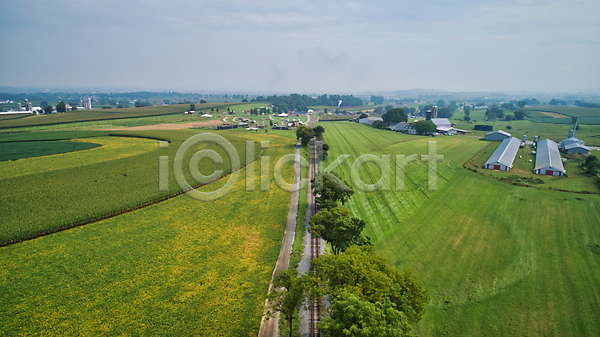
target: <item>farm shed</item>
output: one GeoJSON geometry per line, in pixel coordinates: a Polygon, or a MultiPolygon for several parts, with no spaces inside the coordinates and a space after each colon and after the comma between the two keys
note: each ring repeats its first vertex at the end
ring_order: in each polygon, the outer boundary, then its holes
{"type": "Polygon", "coordinates": [[[511,137],[512,136],[511,134],[507,132],[502,130],[500,130],[496,131],[490,132],[485,135],[485,140],[488,141],[502,141],[511,137]]]}
{"type": "Polygon", "coordinates": [[[534,171],[535,174],[547,175],[556,176],[561,176],[566,174],[558,148],[557,143],[549,139],[545,139],[538,142],[537,147],[536,159],[534,171]]]}
{"type": "Polygon", "coordinates": [[[384,120],[380,117],[368,117],[360,119],[359,118],[359,123],[370,125],[372,125],[373,122],[378,121],[382,121],[384,120]]]}
{"type": "Polygon", "coordinates": [[[590,154],[591,149],[586,146],[579,143],[572,143],[565,146],[564,149],[568,154],[574,154],[572,153],[578,154],[582,154],[586,155],[586,156],[590,154]]]}
{"type": "Polygon", "coordinates": [[[484,165],[484,168],[489,169],[497,170],[508,171],[512,169],[514,160],[520,145],[520,140],[514,137],[504,139],[488,160],[484,165]]]}

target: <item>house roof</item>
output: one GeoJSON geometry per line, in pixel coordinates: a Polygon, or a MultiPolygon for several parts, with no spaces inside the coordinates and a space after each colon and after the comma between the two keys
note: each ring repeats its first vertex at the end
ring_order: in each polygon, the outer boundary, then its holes
{"type": "Polygon", "coordinates": [[[569,150],[575,148],[581,148],[588,151],[591,151],[591,149],[586,146],[579,143],[571,143],[564,146],[565,151],[566,150],[569,150]]]}
{"type": "Polygon", "coordinates": [[[485,165],[490,164],[498,163],[512,168],[514,160],[520,145],[520,140],[514,137],[512,137],[503,140],[498,147],[486,162],[485,165]]]}
{"type": "Polygon", "coordinates": [[[558,148],[557,143],[549,139],[545,139],[541,141],[538,141],[537,146],[536,161],[534,170],[537,170],[545,168],[549,168],[560,171],[566,174],[558,148]]]}
{"type": "Polygon", "coordinates": [[[511,137],[513,135],[507,132],[502,130],[497,130],[499,131],[494,131],[486,133],[486,136],[495,134],[499,134],[503,135],[507,137],[511,137]]]}
{"type": "Polygon", "coordinates": [[[451,127],[452,125],[448,118],[432,118],[431,121],[438,127],[451,127]]]}

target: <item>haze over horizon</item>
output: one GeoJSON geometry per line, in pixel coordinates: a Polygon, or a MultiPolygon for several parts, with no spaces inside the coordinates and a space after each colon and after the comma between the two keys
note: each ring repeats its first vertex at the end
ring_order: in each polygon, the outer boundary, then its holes
{"type": "Polygon", "coordinates": [[[142,4],[110,0],[102,2],[60,0],[51,2],[27,0],[0,5],[0,43],[5,47],[0,59],[3,69],[0,75],[0,86],[24,87],[31,86],[104,87],[185,90],[303,92],[338,92],[389,91],[419,88],[432,88],[449,91],[578,91],[599,89],[600,67],[600,4],[591,0],[573,1],[450,1],[433,0],[418,2],[398,1],[298,1],[291,3],[264,0],[248,2],[238,1],[154,1],[142,4]]]}

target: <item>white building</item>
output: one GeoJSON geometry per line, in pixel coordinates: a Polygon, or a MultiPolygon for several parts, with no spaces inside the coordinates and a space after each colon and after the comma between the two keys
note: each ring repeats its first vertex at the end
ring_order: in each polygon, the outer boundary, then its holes
{"type": "Polygon", "coordinates": [[[376,121],[382,121],[384,120],[380,117],[367,117],[365,118],[359,119],[359,123],[370,125],[371,125],[376,121]]]}
{"type": "Polygon", "coordinates": [[[555,176],[562,176],[566,174],[558,148],[558,144],[554,141],[547,139],[538,142],[537,145],[536,161],[535,164],[534,173],[537,174],[555,176]]]}
{"type": "Polygon", "coordinates": [[[520,145],[520,140],[514,137],[504,139],[498,147],[486,162],[484,165],[484,169],[491,169],[495,170],[508,171],[512,169],[513,167],[514,160],[520,145]]]}

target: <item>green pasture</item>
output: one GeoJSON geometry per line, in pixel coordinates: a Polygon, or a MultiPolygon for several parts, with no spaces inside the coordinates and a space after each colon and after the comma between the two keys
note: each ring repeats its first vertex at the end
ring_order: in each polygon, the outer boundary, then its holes
{"type": "MultiPolygon", "coordinates": [[[[457,127],[471,132],[467,135],[484,137],[487,131],[477,131],[473,129],[476,124],[492,125],[494,131],[503,130],[508,132],[520,139],[523,135],[527,135],[527,140],[532,140],[535,135],[542,139],[548,138],[560,143],[561,140],[567,138],[569,130],[572,129],[572,124],[537,123],[530,120],[508,121],[501,121],[489,122],[481,120],[475,123],[471,123],[458,119],[462,118],[462,114],[455,114],[455,118],[451,119],[451,123],[456,123],[457,127]],[[508,130],[507,126],[511,126],[512,129],[508,130]]],[[[585,141],[586,145],[591,146],[600,146],[600,128],[596,125],[579,125],[579,130],[576,131],[575,136],[585,141]]],[[[555,118],[561,120],[564,118],[555,118]]],[[[473,119],[473,113],[471,115],[473,119]]]]}
{"type": "MultiPolygon", "coordinates": [[[[329,160],[343,154],[357,155],[366,153],[394,155],[427,154],[425,145],[428,140],[437,140],[439,154],[444,155],[444,163],[438,163],[438,191],[427,191],[425,163],[410,162],[406,169],[406,191],[381,191],[355,194],[348,203],[350,210],[369,224],[365,234],[371,236],[380,253],[391,259],[398,269],[410,269],[424,284],[432,298],[416,332],[424,336],[448,335],[453,336],[504,336],[513,335],[592,336],[600,334],[600,253],[600,196],[515,186],[463,168],[463,164],[484,149],[489,143],[465,136],[427,138],[377,130],[364,125],[341,123],[323,123],[325,142],[331,146],[329,160]]],[[[377,181],[380,170],[372,165],[367,167],[361,173],[366,181],[377,181]]],[[[350,182],[348,166],[344,164],[338,171],[350,182]]],[[[391,169],[392,182],[396,173],[391,169]]]]}
{"type": "MultiPolygon", "coordinates": [[[[266,294],[284,233],[289,205],[289,193],[279,189],[271,177],[268,191],[260,192],[260,166],[257,162],[254,168],[255,192],[246,192],[245,169],[240,170],[238,182],[230,193],[213,202],[202,202],[183,195],[128,213],[90,224],[0,248],[0,295],[2,302],[0,313],[0,335],[102,335],[257,336],[266,294]]],[[[262,133],[249,134],[247,139],[270,141],[270,147],[262,154],[270,157],[271,173],[278,158],[285,154],[293,153],[295,139],[262,133]]],[[[146,162],[143,155],[131,162],[122,159],[113,161],[112,165],[123,169],[137,165],[149,165],[148,169],[141,172],[151,181],[155,181],[157,152],[146,162]]],[[[166,153],[170,154],[180,137],[178,132],[158,135],[173,141],[166,153]]],[[[92,166],[79,168],[83,176],[94,176],[99,170],[92,166]]],[[[292,181],[293,169],[291,164],[283,167],[283,179],[292,181]]],[[[202,189],[213,190],[222,187],[225,178],[202,189]]],[[[82,208],[90,208],[92,202],[74,201],[82,208]]],[[[238,139],[235,134],[222,131],[222,135],[233,140],[238,139]]],[[[83,187],[89,182],[77,176],[78,187],[83,187]]],[[[61,193],[71,192],[70,186],[64,186],[61,193]]]]}
{"type": "MultiPolygon", "coordinates": [[[[123,137],[101,137],[78,139],[79,142],[97,143],[104,146],[87,150],[48,156],[22,159],[0,163],[0,188],[3,192],[0,198],[0,244],[6,244],[67,228],[131,209],[172,196],[180,191],[173,177],[173,160],[180,145],[191,136],[200,132],[192,130],[179,130],[175,131],[153,131],[120,133],[123,137]],[[169,188],[167,192],[159,192],[158,187],[158,166],[159,156],[167,156],[169,160],[169,188]],[[157,138],[171,141],[167,149],[160,149],[157,138]]],[[[186,155],[186,164],[194,153],[202,148],[214,149],[223,159],[224,163],[220,165],[212,163],[209,159],[203,159],[200,172],[205,175],[210,175],[216,168],[228,173],[231,166],[229,158],[219,146],[205,143],[193,147],[186,155]]],[[[239,155],[241,164],[245,163],[245,150],[247,137],[243,138],[223,131],[222,132],[233,145],[239,155]]],[[[191,177],[188,170],[184,169],[184,175],[191,185],[197,185],[191,177]]],[[[260,154],[259,144],[255,143],[255,157],[260,154]]]]}
{"type": "Polygon", "coordinates": [[[533,112],[540,111],[547,112],[551,112],[567,116],[580,117],[600,117],[600,108],[574,107],[576,106],[563,106],[543,105],[538,106],[528,106],[526,110],[533,112]]]}

